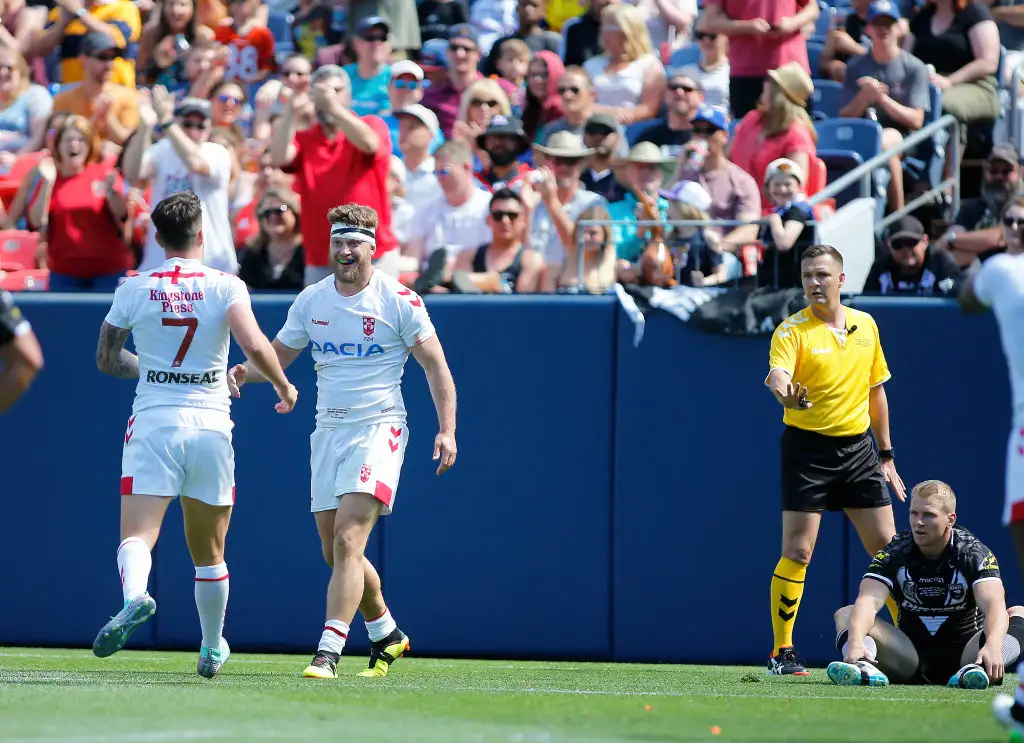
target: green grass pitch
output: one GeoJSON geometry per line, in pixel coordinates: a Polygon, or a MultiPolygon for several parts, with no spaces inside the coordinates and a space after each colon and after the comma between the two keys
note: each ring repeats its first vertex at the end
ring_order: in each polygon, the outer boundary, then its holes
{"type": "MultiPolygon", "coordinates": [[[[176,743],[180,741],[353,741],[359,743],[504,742],[515,743],[640,741],[779,742],[854,741],[861,743],[974,743],[1008,740],[990,716],[989,703],[995,691],[975,692],[925,687],[843,688],[831,685],[820,668],[804,679],[767,677],[762,668],[738,667],[442,660],[410,658],[399,661],[387,679],[362,679],[353,675],[365,665],[365,658],[344,657],[336,682],[300,678],[309,656],[234,655],[220,676],[210,682],[195,675],[196,654],[126,651],[106,660],[95,659],[89,651],[0,648],[0,743],[176,743]]],[[[1012,691],[1014,678],[1009,677],[1003,689],[1012,691]]]]}

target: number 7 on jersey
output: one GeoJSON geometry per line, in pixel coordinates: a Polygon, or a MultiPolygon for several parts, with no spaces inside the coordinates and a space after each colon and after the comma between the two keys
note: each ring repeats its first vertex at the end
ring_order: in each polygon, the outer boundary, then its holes
{"type": "Polygon", "coordinates": [[[176,368],[181,367],[188,350],[194,339],[198,326],[198,319],[193,317],[187,318],[162,318],[162,326],[169,327],[183,327],[187,328],[184,337],[176,355],[172,363],[172,368],[176,368]]]}

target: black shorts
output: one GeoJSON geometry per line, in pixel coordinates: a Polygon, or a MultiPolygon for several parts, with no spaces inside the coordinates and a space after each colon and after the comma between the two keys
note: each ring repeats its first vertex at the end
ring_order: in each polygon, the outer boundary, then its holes
{"type": "Polygon", "coordinates": [[[786,426],[781,439],[781,475],[782,509],[788,511],[815,512],[884,507],[891,504],[890,494],[881,471],[871,436],[868,432],[855,436],[833,437],[786,426]]]}
{"type": "MultiPolygon", "coordinates": [[[[973,635],[962,641],[927,649],[917,647],[920,663],[917,673],[910,683],[945,685],[954,674],[967,663],[974,663],[975,657],[963,658],[965,647],[977,636],[973,635]]],[[[1011,616],[1006,637],[1015,639],[1019,647],[1024,647],[1024,617],[1011,616]]],[[[1005,665],[1007,673],[1012,672],[1019,658],[1019,654],[1017,658],[1010,658],[1005,665]]],[[[976,644],[979,649],[985,644],[984,631],[977,633],[981,637],[976,644]]]]}

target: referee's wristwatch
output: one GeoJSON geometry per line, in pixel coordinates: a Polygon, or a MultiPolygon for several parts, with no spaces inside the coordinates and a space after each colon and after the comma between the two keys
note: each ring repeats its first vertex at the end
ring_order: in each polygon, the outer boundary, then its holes
{"type": "Polygon", "coordinates": [[[879,449],[878,456],[880,460],[895,460],[895,448],[889,448],[887,449],[879,449]]]}

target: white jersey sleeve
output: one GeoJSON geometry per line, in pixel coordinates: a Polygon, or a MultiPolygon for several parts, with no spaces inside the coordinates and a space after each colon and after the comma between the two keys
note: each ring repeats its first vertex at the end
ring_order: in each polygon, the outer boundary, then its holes
{"type": "Polygon", "coordinates": [[[406,345],[411,348],[422,343],[437,334],[422,299],[411,290],[405,289],[406,294],[398,293],[396,296],[398,300],[398,331],[406,345]]]}
{"type": "Polygon", "coordinates": [[[124,329],[131,329],[132,325],[130,311],[131,310],[129,297],[132,289],[127,287],[132,279],[127,279],[115,289],[112,305],[105,318],[105,322],[113,326],[124,329]]]}
{"type": "Polygon", "coordinates": [[[310,290],[314,287],[309,287],[299,294],[293,302],[288,311],[285,324],[277,334],[277,340],[287,347],[294,349],[303,349],[311,342],[306,326],[305,308],[310,295],[310,290]]]}
{"type": "Polygon", "coordinates": [[[975,277],[972,285],[975,295],[982,304],[992,308],[998,322],[1003,350],[1009,367],[1014,406],[1018,408],[1024,405],[1024,254],[1011,255],[1003,253],[987,260],[975,277]]]}

